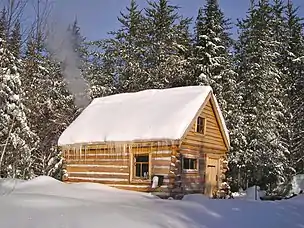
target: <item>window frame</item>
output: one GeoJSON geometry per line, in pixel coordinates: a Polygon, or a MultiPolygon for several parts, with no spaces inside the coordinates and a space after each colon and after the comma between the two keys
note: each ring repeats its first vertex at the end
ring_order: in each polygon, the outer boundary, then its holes
{"type": "Polygon", "coordinates": [[[133,178],[135,179],[148,180],[149,178],[150,172],[149,174],[150,166],[149,157],[149,153],[145,153],[147,154],[137,154],[133,155],[133,178]],[[138,164],[142,165],[140,167],[142,173],[143,165],[148,165],[148,173],[147,178],[140,176],[136,176],[137,172],[137,164],[138,164]],[[147,161],[138,161],[137,163],[136,158],[137,157],[147,157],[147,161]]]}
{"type": "Polygon", "coordinates": [[[182,169],[184,173],[198,172],[199,168],[199,158],[195,157],[187,156],[183,156],[182,161],[182,169]],[[188,159],[189,165],[189,169],[185,168],[185,159],[188,159]],[[192,169],[191,165],[191,160],[192,160],[194,165],[192,169]]]}
{"type": "Polygon", "coordinates": [[[197,116],[195,128],[196,133],[198,133],[204,135],[205,135],[206,131],[206,122],[207,122],[205,117],[199,116],[198,118],[197,116]]]}
{"type": "Polygon", "coordinates": [[[130,183],[132,183],[145,182],[150,183],[151,179],[152,165],[152,154],[150,153],[145,152],[141,153],[132,153],[131,151],[130,155],[129,160],[130,158],[129,169],[129,179],[130,183]],[[147,178],[142,178],[134,176],[136,175],[135,160],[135,156],[148,156],[149,160],[148,161],[148,174],[147,178]]]}

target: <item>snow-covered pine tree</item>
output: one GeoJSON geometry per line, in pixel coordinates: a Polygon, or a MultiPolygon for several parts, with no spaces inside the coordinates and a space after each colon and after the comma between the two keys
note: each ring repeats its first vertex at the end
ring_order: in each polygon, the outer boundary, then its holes
{"type": "MultiPolygon", "coordinates": [[[[234,152],[239,150],[237,137],[241,135],[239,126],[241,114],[240,113],[240,103],[236,81],[237,75],[236,75],[234,62],[232,51],[233,40],[230,36],[230,22],[227,18],[226,20],[217,0],[208,0],[205,5],[199,9],[195,27],[193,60],[194,72],[196,79],[195,83],[201,85],[210,85],[213,89],[226,120],[227,126],[230,132],[231,142],[231,148],[229,156],[230,161],[234,159],[234,152]]],[[[229,174],[235,178],[236,175],[234,167],[229,174]]],[[[231,166],[235,165],[232,161],[231,166]]]]}
{"type": "Polygon", "coordinates": [[[33,166],[35,175],[48,175],[60,178],[60,157],[59,152],[57,149],[57,141],[61,133],[71,122],[73,120],[76,109],[74,105],[73,96],[67,91],[60,68],[59,63],[54,62],[45,48],[41,38],[42,34],[37,34],[39,35],[28,40],[26,51],[26,54],[23,60],[25,69],[22,78],[26,92],[26,105],[31,111],[29,115],[31,128],[40,137],[40,143],[38,148],[34,151],[33,156],[34,161],[33,166]]]}
{"type": "Polygon", "coordinates": [[[287,125],[285,133],[285,139],[289,147],[290,155],[290,161],[292,166],[296,171],[298,173],[302,173],[304,168],[304,115],[304,109],[303,105],[304,95],[304,46],[303,25],[302,27],[303,20],[298,15],[298,8],[296,8],[290,0],[285,8],[285,25],[284,48],[285,52],[281,57],[282,60],[281,67],[285,73],[286,77],[282,81],[286,96],[284,98],[284,102],[286,110],[285,115],[287,121],[287,125]]]}
{"type": "Polygon", "coordinates": [[[4,40],[8,39],[7,38],[7,33],[8,29],[7,26],[8,28],[6,17],[6,10],[4,7],[0,13],[0,38],[4,40]]]}
{"type": "Polygon", "coordinates": [[[129,7],[126,7],[127,13],[120,12],[120,17],[117,18],[122,27],[117,31],[113,31],[109,33],[113,36],[113,38],[106,40],[105,43],[106,50],[105,54],[109,54],[115,58],[116,71],[113,75],[117,75],[117,92],[131,92],[138,91],[144,89],[147,78],[147,72],[145,71],[144,64],[145,49],[144,44],[145,40],[145,34],[143,28],[143,22],[144,18],[135,0],[131,0],[129,7]]]}
{"type": "Polygon", "coordinates": [[[148,74],[148,79],[146,82],[146,88],[165,88],[193,84],[193,80],[191,72],[189,54],[190,53],[191,39],[189,33],[189,25],[191,21],[189,18],[184,18],[177,13],[178,7],[169,4],[168,0],[160,0],[156,1],[148,1],[148,5],[145,9],[144,31],[146,35],[146,41],[145,46],[146,48],[145,67],[148,74]]]}
{"type": "Polygon", "coordinates": [[[285,155],[286,149],[283,144],[281,136],[283,115],[284,107],[281,100],[282,88],[280,81],[283,75],[276,63],[278,52],[278,42],[271,37],[274,35],[272,20],[272,9],[268,0],[261,0],[257,2],[252,0],[250,9],[246,18],[238,23],[240,34],[236,49],[236,54],[238,66],[238,81],[242,99],[242,104],[241,108],[242,114],[242,132],[239,151],[235,155],[234,160],[240,168],[240,175],[250,184],[258,184],[264,187],[274,185],[283,178],[287,162],[285,155]]]}
{"type": "Polygon", "coordinates": [[[108,39],[106,40],[100,40],[88,42],[84,42],[85,51],[81,51],[85,56],[85,61],[84,65],[81,70],[84,77],[88,81],[89,85],[89,94],[91,98],[100,97],[110,95],[116,93],[117,89],[117,77],[118,77],[116,65],[116,55],[117,51],[115,46],[111,45],[108,39]]]}
{"type": "Polygon", "coordinates": [[[196,79],[198,84],[209,85],[213,88],[215,94],[224,112],[226,111],[227,100],[225,100],[235,88],[231,88],[235,85],[235,73],[233,69],[231,48],[233,43],[229,30],[230,30],[230,20],[226,19],[219,5],[218,0],[207,0],[205,6],[199,9],[195,25],[194,56],[194,61],[196,79]]]}
{"type": "Polygon", "coordinates": [[[21,43],[22,45],[21,36],[21,29],[19,20],[17,20],[12,30],[8,40],[9,50],[10,48],[12,55],[13,53],[15,57],[20,58],[21,52],[21,43]]]}
{"type": "Polygon", "coordinates": [[[35,149],[37,138],[35,134],[31,131],[23,102],[24,102],[23,86],[21,83],[19,69],[23,67],[20,59],[16,58],[9,50],[8,44],[4,39],[0,38],[0,173],[2,177],[6,177],[26,179],[33,177],[32,168],[33,159],[32,158],[32,154],[35,149]]]}

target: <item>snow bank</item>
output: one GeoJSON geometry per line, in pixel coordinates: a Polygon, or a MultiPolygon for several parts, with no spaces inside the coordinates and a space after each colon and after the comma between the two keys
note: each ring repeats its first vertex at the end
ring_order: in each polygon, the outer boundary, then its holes
{"type": "MultiPolygon", "coordinates": [[[[177,140],[181,138],[207,97],[212,91],[211,86],[190,86],[188,87],[182,87],[166,89],[160,89],[146,90],[134,93],[126,93],[103,97],[94,99],[91,103],[72,123],[61,135],[58,142],[59,146],[81,143],[112,142],[121,142],[141,140],[177,140]]],[[[229,137],[221,111],[217,105],[218,111],[228,141],[229,137]]],[[[215,100],[217,99],[212,95],[215,100]]]]}
{"type": "Polygon", "coordinates": [[[291,182],[292,188],[290,194],[299,194],[301,190],[304,191],[304,174],[299,174],[294,176],[291,182]]]}
{"type": "MultiPolygon", "coordinates": [[[[97,228],[104,227],[119,228],[123,227],[130,228],[211,228],[223,227],[228,228],[265,228],[274,227],[278,228],[293,227],[304,227],[304,220],[302,214],[304,210],[304,198],[299,196],[292,199],[273,202],[238,200],[213,200],[201,195],[188,195],[182,201],[172,200],[162,200],[153,197],[149,194],[120,190],[97,184],[70,184],[62,183],[47,177],[41,177],[27,182],[14,181],[13,190],[8,194],[0,196],[0,227],[23,228],[43,227],[48,228],[68,227],[79,228],[97,228]]],[[[12,180],[2,180],[0,188],[7,188],[11,186],[12,180]]]]}

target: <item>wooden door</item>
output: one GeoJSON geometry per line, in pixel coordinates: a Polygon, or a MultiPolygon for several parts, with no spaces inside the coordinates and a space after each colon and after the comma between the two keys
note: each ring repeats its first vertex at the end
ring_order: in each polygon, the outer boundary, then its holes
{"type": "Polygon", "coordinates": [[[217,189],[218,185],[218,171],[219,159],[212,158],[208,158],[207,160],[206,173],[205,192],[205,194],[211,197],[212,197],[214,191],[217,189]]]}

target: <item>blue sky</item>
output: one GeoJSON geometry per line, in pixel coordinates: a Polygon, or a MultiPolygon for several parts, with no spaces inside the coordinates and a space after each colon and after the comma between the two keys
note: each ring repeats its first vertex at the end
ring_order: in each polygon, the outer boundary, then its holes
{"type": "MultiPolygon", "coordinates": [[[[109,31],[117,29],[119,26],[119,22],[117,21],[117,17],[120,11],[124,11],[125,7],[129,5],[130,0],[50,0],[53,4],[53,9],[52,18],[59,22],[62,26],[66,26],[73,21],[76,15],[80,26],[82,34],[90,40],[94,40],[106,37],[109,31]]],[[[231,18],[234,23],[237,18],[243,18],[248,10],[250,0],[219,0],[220,5],[226,16],[226,17],[231,18]]],[[[198,9],[205,4],[205,0],[169,0],[171,4],[181,6],[180,12],[183,16],[196,18],[198,9]]],[[[300,16],[304,17],[304,0],[291,0],[296,5],[300,7],[300,16]]],[[[30,21],[34,16],[31,5],[30,3],[25,17],[30,21]]],[[[146,0],[137,0],[138,4],[143,8],[146,4],[146,0]]],[[[30,2],[37,2],[37,0],[30,0],[30,2]]],[[[1,6],[1,0],[0,1],[1,6]]]]}
{"type": "MultiPolygon", "coordinates": [[[[73,20],[77,14],[77,16],[82,32],[82,34],[91,40],[102,38],[107,36],[107,31],[114,30],[119,27],[117,17],[120,11],[125,10],[125,7],[129,5],[130,0],[55,0],[54,5],[54,16],[58,19],[62,20],[62,23],[67,23],[73,20]]],[[[220,5],[226,16],[230,18],[235,22],[237,18],[241,18],[244,17],[249,6],[249,0],[219,0],[220,5]]],[[[185,16],[195,18],[199,7],[205,5],[205,0],[170,0],[171,4],[181,6],[180,13],[185,16]]],[[[300,7],[300,16],[304,17],[304,0],[293,0],[294,4],[300,7]]],[[[145,0],[139,0],[137,1],[141,8],[145,6],[145,0]]]]}

